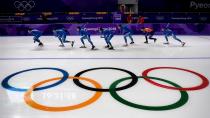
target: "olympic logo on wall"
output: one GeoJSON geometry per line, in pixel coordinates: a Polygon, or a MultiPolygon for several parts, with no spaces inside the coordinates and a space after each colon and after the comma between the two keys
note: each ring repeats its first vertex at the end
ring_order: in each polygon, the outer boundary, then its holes
{"type": "Polygon", "coordinates": [[[121,103],[130,107],[145,110],[159,111],[176,109],[186,104],[189,98],[187,91],[193,91],[202,89],[206,88],[209,84],[209,82],[207,78],[203,75],[194,71],[186,69],[174,67],[155,67],[144,70],[142,73],[139,73],[139,76],[128,70],[119,68],[109,67],[100,67],[96,68],[93,68],[81,71],[74,76],[69,76],[68,72],[62,69],[56,68],[34,68],[20,71],[12,74],[3,79],[2,84],[2,86],[6,89],[13,91],[20,92],[25,92],[24,97],[24,99],[25,103],[31,107],[39,110],[55,112],[63,111],[74,110],[81,108],[82,108],[95,102],[100,98],[103,92],[109,92],[112,97],[117,101],[121,103]],[[74,84],[83,89],[91,91],[94,91],[95,93],[91,98],[81,103],[74,105],[62,107],[57,107],[47,106],[40,104],[36,102],[32,99],[32,92],[40,91],[46,89],[53,87],[54,87],[61,84],[67,80],[71,80],[75,83],[74,84]],[[175,102],[175,103],[163,106],[149,106],[143,105],[127,100],[120,96],[117,92],[120,91],[133,87],[135,85],[139,82],[139,79],[144,79],[148,82],[155,86],[156,86],[167,89],[175,90],[179,91],[181,95],[180,99],[175,102]],[[19,75],[19,74],[31,71],[35,71],[36,70],[52,70],[56,71],[61,72],[63,76],[61,77],[52,78],[47,80],[42,81],[35,84],[28,89],[22,88],[16,88],[9,84],[9,80],[10,80],[15,76],[19,75]],[[202,81],[200,85],[185,88],[169,80],[157,77],[153,77],[149,76],[149,72],[157,70],[161,70],[162,69],[169,69],[178,70],[193,74],[194,75],[198,77],[202,81]],[[117,80],[111,84],[109,88],[103,88],[100,83],[91,78],[83,77],[82,75],[87,72],[97,70],[104,70],[104,69],[121,71],[126,73],[130,75],[129,77],[125,77],[118,80],[117,80]],[[121,82],[125,81],[131,79],[131,82],[126,85],[119,87],[118,86],[121,82]],[[80,82],[82,81],[86,81],[92,84],[95,87],[90,87],[80,82]],[[161,84],[155,81],[159,81],[172,85],[172,86],[161,84]],[[43,86],[42,85],[50,82],[51,83],[53,81],[57,81],[56,82],[49,85],[43,86]]]}
{"type": "Polygon", "coordinates": [[[20,11],[31,11],[33,7],[34,9],[35,5],[35,1],[31,0],[29,1],[15,1],[14,4],[15,8],[19,10],[20,11]]]}

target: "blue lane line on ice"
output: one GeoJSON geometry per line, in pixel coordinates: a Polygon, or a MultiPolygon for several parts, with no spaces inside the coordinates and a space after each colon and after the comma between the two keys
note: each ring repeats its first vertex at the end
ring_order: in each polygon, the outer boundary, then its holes
{"type": "Polygon", "coordinates": [[[138,58],[0,58],[0,60],[148,60],[146,59],[151,60],[194,60],[205,59],[209,60],[210,58],[210,57],[188,57],[172,58],[163,58],[165,57],[161,58],[154,58],[156,57],[152,58],[148,58],[144,57],[146,58],[142,57],[142,58],[140,57],[138,58]]]}

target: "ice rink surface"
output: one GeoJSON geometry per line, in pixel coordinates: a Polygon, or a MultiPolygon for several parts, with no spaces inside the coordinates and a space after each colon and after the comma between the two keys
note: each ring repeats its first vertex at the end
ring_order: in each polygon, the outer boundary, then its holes
{"type": "Polygon", "coordinates": [[[93,42],[96,46],[98,50],[91,50],[87,41],[87,49],[80,49],[80,40],[78,36],[73,36],[66,38],[69,40],[75,40],[75,45],[72,49],[69,43],[64,48],[58,47],[59,43],[58,39],[52,36],[46,36],[39,38],[44,42],[44,47],[38,47],[33,42],[32,37],[0,37],[0,79],[1,83],[0,90],[0,118],[82,118],[86,117],[91,118],[174,118],[210,118],[210,88],[207,83],[210,77],[210,36],[177,36],[186,43],[186,47],[181,47],[179,43],[170,38],[170,45],[162,45],[165,40],[163,36],[156,36],[158,39],[155,44],[151,39],[149,44],[143,44],[145,40],[143,36],[134,36],[135,44],[123,48],[124,40],[122,36],[115,36],[112,41],[115,50],[108,50],[104,48],[106,42],[98,36],[92,36],[93,42]],[[120,79],[131,77],[128,73],[132,73],[137,76],[140,76],[149,69],[148,75],[160,79],[148,79],[169,87],[165,88],[152,84],[144,79],[139,78],[137,82],[130,87],[126,86],[133,82],[131,78],[124,81],[120,79]],[[80,81],[83,87],[77,85],[71,78],[61,82],[61,78],[66,79],[62,76],[74,76],[80,74],[80,81]],[[173,90],[168,88],[175,86],[175,83],[183,88],[191,88],[203,84],[195,90],[173,90]],[[89,90],[86,87],[90,88],[101,87],[109,90],[105,92],[89,90]],[[120,87],[124,87],[124,89],[116,92],[113,86],[120,87]],[[31,87],[38,88],[43,87],[47,89],[33,91],[31,87]],[[53,77],[58,79],[50,81],[53,77]],[[91,69],[83,73],[86,69],[91,69]],[[81,80],[85,78],[89,80],[81,80]]]}

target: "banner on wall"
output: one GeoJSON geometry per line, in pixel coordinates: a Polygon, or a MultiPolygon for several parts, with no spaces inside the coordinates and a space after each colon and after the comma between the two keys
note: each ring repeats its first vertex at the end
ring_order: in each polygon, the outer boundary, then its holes
{"type": "MultiPolygon", "coordinates": [[[[70,35],[79,35],[76,29],[78,25],[79,26],[81,26],[83,24],[3,24],[5,25],[0,25],[0,36],[25,36],[29,35],[28,33],[28,29],[31,28],[37,29],[43,32],[43,35],[53,35],[52,32],[52,30],[60,28],[66,28],[68,31],[70,35]]],[[[170,28],[179,35],[210,35],[210,24],[194,23],[189,23],[187,24],[170,24],[170,28]]],[[[143,35],[143,33],[139,30],[143,27],[151,27],[157,31],[155,34],[156,35],[161,35],[163,34],[161,31],[162,28],[166,27],[167,24],[165,23],[160,23],[158,24],[128,24],[128,27],[132,29],[134,34],[137,35],[143,35]]],[[[98,28],[101,27],[111,29],[117,35],[121,34],[118,28],[117,27],[118,23],[109,23],[103,24],[99,23],[97,23],[92,24],[88,24],[87,23],[86,28],[91,34],[92,35],[99,35],[98,28]]]]}

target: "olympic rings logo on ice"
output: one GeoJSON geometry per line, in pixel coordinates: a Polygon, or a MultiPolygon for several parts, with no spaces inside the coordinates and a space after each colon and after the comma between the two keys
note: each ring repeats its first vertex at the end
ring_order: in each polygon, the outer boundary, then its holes
{"type": "Polygon", "coordinates": [[[19,10],[20,11],[31,11],[33,7],[34,9],[35,5],[35,1],[29,0],[31,1],[15,1],[14,4],[15,8],[19,10]]]}
{"type": "Polygon", "coordinates": [[[55,112],[62,111],[73,110],[77,109],[82,108],[93,103],[98,100],[101,96],[103,92],[109,92],[114,99],[119,102],[130,107],[146,110],[160,111],[165,110],[170,110],[178,108],[184,105],[188,101],[189,97],[187,91],[193,91],[202,89],[206,88],[209,84],[209,82],[207,78],[201,74],[191,70],[181,68],[173,67],[158,67],[150,68],[145,70],[141,73],[139,73],[139,77],[132,72],[128,70],[119,68],[109,67],[99,67],[97,68],[93,68],[81,71],[74,76],[69,76],[68,72],[62,69],[56,68],[34,68],[20,71],[12,74],[6,77],[2,82],[2,86],[6,89],[13,91],[21,92],[25,92],[24,97],[25,102],[31,107],[39,110],[55,112]],[[42,105],[34,101],[31,96],[33,91],[38,91],[54,87],[66,81],[67,80],[71,80],[79,87],[90,91],[94,91],[95,93],[91,98],[83,102],[76,105],[67,106],[63,107],[54,107],[42,105]],[[176,102],[172,104],[163,106],[148,106],[135,103],[131,101],[129,101],[121,97],[117,92],[117,91],[121,91],[132,87],[138,83],[139,79],[144,79],[148,82],[154,85],[162,88],[174,90],[178,90],[181,94],[181,98],[176,102]],[[35,84],[31,87],[28,89],[22,88],[18,88],[14,87],[9,84],[9,80],[13,78],[15,76],[26,72],[33,71],[36,70],[52,70],[61,72],[64,76],[60,77],[53,78],[39,82],[35,84]],[[177,84],[168,80],[156,77],[153,77],[149,76],[150,71],[159,70],[161,69],[169,69],[178,70],[186,72],[193,74],[201,79],[201,84],[196,86],[184,88],[177,84]],[[109,88],[103,88],[100,83],[99,83],[93,79],[81,76],[83,74],[90,71],[99,70],[104,70],[102,69],[115,70],[116,70],[124,72],[131,76],[123,78],[122,78],[112,83],[109,88]],[[117,87],[120,83],[129,79],[133,80],[132,81],[126,85],[119,87],[117,87]],[[80,82],[81,81],[86,81],[92,84],[95,87],[90,87],[80,82]],[[161,84],[152,80],[157,80],[172,85],[172,86],[161,84]],[[42,86],[42,85],[50,82],[52,81],[56,81],[56,82],[50,85],[42,86]]]}

